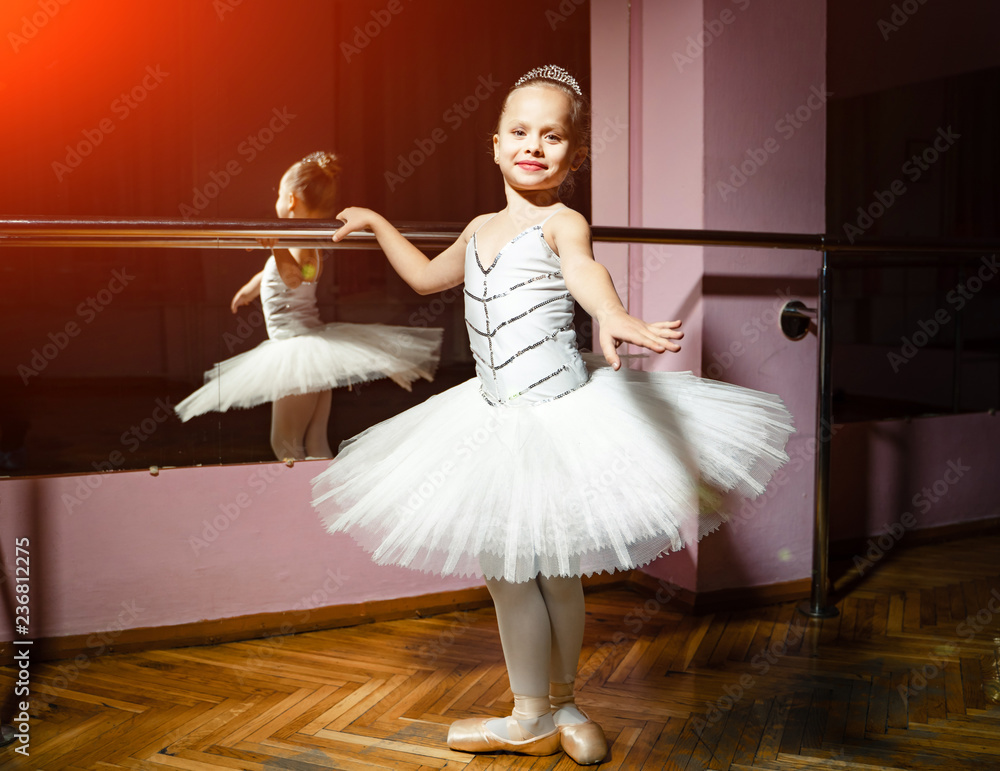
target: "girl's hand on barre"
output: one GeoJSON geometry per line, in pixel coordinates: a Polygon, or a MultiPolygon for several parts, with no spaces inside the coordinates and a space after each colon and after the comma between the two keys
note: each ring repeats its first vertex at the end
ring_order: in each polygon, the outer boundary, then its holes
{"type": "Polygon", "coordinates": [[[344,223],[334,234],[332,238],[333,242],[338,242],[347,235],[354,232],[364,230],[372,230],[372,224],[379,217],[376,213],[369,209],[358,207],[348,207],[335,216],[336,218],[344,223]]]}

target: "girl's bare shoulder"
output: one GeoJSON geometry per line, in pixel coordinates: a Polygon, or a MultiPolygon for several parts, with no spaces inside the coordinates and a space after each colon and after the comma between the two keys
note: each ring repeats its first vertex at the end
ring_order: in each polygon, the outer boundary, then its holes
{"type": "Polygon", "coordinates": [[[560,238],[567,239],[590,238],[590,225],[582,214],[573,209],[567,207],[554,214],[544,227],[547,235],[557,242],[560,238]]]}
{"type": "Polygon", "coordinates": [[[489,220],[496,216],[496,212],[491,212],[479,215],[469,222],[463,231],[460,238],[463,242],[468,242],[473,234],[483,226],[489,220]]]}

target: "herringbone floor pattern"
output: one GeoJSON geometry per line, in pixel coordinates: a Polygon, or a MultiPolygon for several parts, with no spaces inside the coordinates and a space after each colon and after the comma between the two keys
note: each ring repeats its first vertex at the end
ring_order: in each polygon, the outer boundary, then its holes
{"type": "MultiPolygon", "coordinates": [[[[1000,537],[899,549],[863,572],[847,571],[839,582],[839,617],[809,622],[790,604],[700,616],[678,613],[664,591],[656,598],[624,590],[601,590],[588,595],[588,629],[578,683],[580,703],[604,726],[612,747],[601,769],[866,769],[1000,769],[1000,710],[985,696],[984,681],[996,676],[994,637],[1000,636],[1000,537]]],[[[492,610],[485,609],[225,645],[103,656],[74,669],[72,661],[42,664],[33,675],[31,754],[25,761],[7,748],[0,750],[0,767],[61,771],[127,769],[291,769],[571,769],[577,766],[563,754],[537,759],[502,754],[473,756],[446,749],[447,724],[460,717],[506,714],[511,702],[492,610]]],[[[13,670],[2,669],[0,679],[9,688],[13,670]]]]}

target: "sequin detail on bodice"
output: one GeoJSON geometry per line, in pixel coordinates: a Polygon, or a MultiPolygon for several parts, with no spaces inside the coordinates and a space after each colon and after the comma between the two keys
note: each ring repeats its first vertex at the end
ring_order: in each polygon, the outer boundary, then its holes
{"type": "Polygon", "coordinates": [[[525,230],[506,244],[488,266],[481,262],[475,234],[468,243],[465,262],[465,302],[466,322],[482,395],[491,405],[529,406],[564,396],[588,382],[589,375],[578,351],[573,322],[574,301],[568,291],[560,269],[559,259],[545,240],[542,222],[525,230]]]}
{"type": "Polygon", "coordinates": [[[268,335],[272,339],[284,339],[294,337],[316,328],[323,326],[316,303],[316,282],[304,282],[294,289],[288,288],[279,275],[275,259],[272,255],[266,262],[261,281],[260,294],[268,335]]]}

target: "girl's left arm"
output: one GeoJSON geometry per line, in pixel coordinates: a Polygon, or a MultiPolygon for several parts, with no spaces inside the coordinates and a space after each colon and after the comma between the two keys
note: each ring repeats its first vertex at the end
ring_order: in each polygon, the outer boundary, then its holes
{"type": "Polygon", "coordinates": [[[617,346],[623,342],[631,343],[659,353],[667,351],[675,352],[680,350],[680,345],[675,342],[683,337],[680,320],[648,323],[630,315],[623,306],[607,270],[593,258],[589,226],[583,216],[574,211],[553,219],[549,229],[559,257],[568,290],[584,309],[598,321],[600,328],[600,343],[606,359],[616,371],[621,367],[621,361],[616,351],[617,346]]]}

